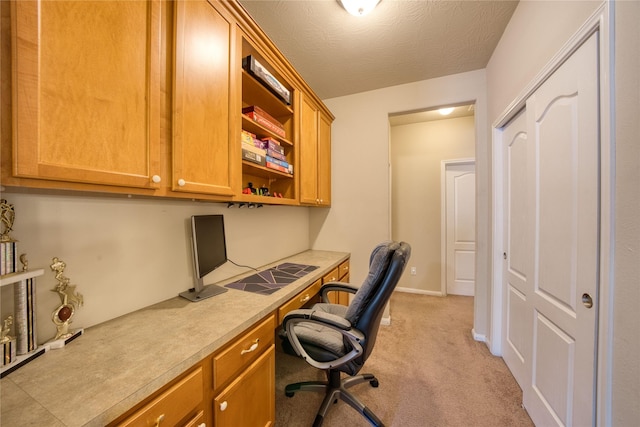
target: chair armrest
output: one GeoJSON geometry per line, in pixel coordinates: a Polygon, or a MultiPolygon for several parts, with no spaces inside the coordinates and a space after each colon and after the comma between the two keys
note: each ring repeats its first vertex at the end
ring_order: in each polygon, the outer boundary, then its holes
{"type": "Polygon", "coordinates": [[[328,282],[321,286],[319,293],[324,303],[330,303],[328,296],[328,292],[335,291],[340,291],[349,293],[354,294],[358,291],[358,288],[350,284],[343,282],[328,282]]]}
{"type": "Polygon", "coordinates": [[[283,320],[282,325],[286,332],[288,340],[296,353],[303,358],[311,365],[319,369],[327,369],[345,364],[357,357],[362,353],[363,349],[360,343],[364,339],[364,335],[358,330],[352,327],[349,321],[339,316],[324,312],[319,312],[312,309],[300,309],[289,312],[283,320]],[[343,356],[333,361],[327,362],[321,362],[312,358],[305,350],[294,331],[294,325],[302,323],[314,323],[332,329],[341,333],[351,346],[351,350],[343,356]]]}

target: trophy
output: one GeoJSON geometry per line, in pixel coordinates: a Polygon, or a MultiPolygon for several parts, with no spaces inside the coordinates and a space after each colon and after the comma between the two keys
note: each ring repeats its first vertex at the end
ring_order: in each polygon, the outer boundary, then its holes
{"type": "Polygon", "coordinates": [[[16,338],[9,336],[10,330],[13,323],[13,316],[9,316],[4,320],[0,335],[0,344],[2,344],[2,366],[8,365],[16,360],[16,338]]]}
{"type": "Polygon", "coordinates": [[[57,328],[57,332],[52,341],[67,340],[75,335],[82,332],[82,330],[73,332],[68,329],[76,309],[83,305],[83,296],[75,291],[76,285],[70,285],[70,279],[63,275],[66,266],[65,262],[54,256],[50,269],[56,272],[55,277],[58,282],[52,291],[58,293],[61,299],[61,304],[52,312],[52,320],[57,328]]]}

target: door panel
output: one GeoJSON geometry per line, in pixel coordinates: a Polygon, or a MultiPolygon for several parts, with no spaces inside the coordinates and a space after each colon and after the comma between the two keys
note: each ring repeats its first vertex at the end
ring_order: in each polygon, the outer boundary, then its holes
{"type": "Polygon", "coordinates": [[[446,196],[445,200],[446,206],[446,233],[447,239],[446,269],[447,294],[474,296],[475,278],[475,164],[464,164],[462,165],[451,165],[446,167],[446,196]]]}
{"type": "Polygon", "coordinates": [[[231,72],[234,52],[230,49],[234,24],[224,13],[205,0],[192,1],[179,1],[175,3],[175,56],[173,114],[172,190],[177,191],[232,196],[234,192],[232,164],[240,162],[239,154],[232,152],[230,145],[233,133],[230,126],[230,112],[236,111],[233,107],[233,77],[231,72]]]}
{"type": "Polygon", "coordinates": [[[536,425],[592,425],[594,419],[595,351],[597,301],[599,185],[598,162],[598,92],[597,33],[584,43],[527,101],[527,117],[530,142],[528,149],[533,179],[529,202],[534,208],[533,292],[531,296],[534,324],[531,365],[531,387],[524,388],[524,404],[536,425]],[[583,293],[590,295],[596,307],[588,308],[581,303],[583,293]]]}
{"type": "Polygon", "coordinates": [[[528,191],[529,183],[526,120],[526,111],[522,111],[503,129],[503,154],[505,175],[504,188],[505,212],[505,250],[503,268],[503,280],[505,284],[504,331],[504,343],[503,358],[522,390],[530,384],[530,375],[525,371],[531,357],[532,325],[531,308],[529,304],[529,298],[532,292],[531,283],[528,279],[532,270],[532,237],[528,191]]]}

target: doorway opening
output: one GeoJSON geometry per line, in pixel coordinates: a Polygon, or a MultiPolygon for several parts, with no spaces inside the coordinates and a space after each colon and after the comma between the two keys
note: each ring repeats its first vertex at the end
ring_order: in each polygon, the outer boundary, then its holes
{"type": "MultiPolygon", "coordinates": [[[[449,292],[443,285],[443,275],[446,279],[446,250],[442,246],[443,238],[446,238],[446,212],[442,206],[446,193],[443,171],[443,162],[461,162],[473,163],[475,159],[476,131],[474,103],[468,102],[453,106],[452,112],[445,116],[439,111],[442,107],[389,115],[390,131],[390,180],[391,184],[390,221],[392,239],[408,241],[412,246],[412,259],[398,286],[399,291],[440,296],[445,296],[449,292]]],[[[475,266],[475,252],[471,254],[467,250],[462,257],[467,264],[470,256],[472,260],[470,265],[475,266]]],[[[472,195],[463,196],[473,198],[474,211],[472,217],[473,233],[475,237],[475,190],[472,195]]],[[[466,266],[465,275],[470,271],[466,266]]],[[[473,267],[471,273],[476,274],[473,267]]]]}

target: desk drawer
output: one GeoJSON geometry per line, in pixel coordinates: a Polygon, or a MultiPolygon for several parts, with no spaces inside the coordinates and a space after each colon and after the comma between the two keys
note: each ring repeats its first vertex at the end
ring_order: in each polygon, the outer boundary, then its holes
{"type": "Polygon", "coordinates": [[[257,359],[260,354],[272,344],[274,340],[275,316],[271,314],[267,319],[260,323],[256,326],[234,341],[232,345],[213,357],[213,388],[217,389],[237,374],[244,368],[257,359]]]}
{"type": "Polygon", "coordinates": [[[339,277],[339,270],[337,266],[336,268],[331,271],[324,276],[322,280],[322,284],[334,281],[338,281],[339,277]]]}
{"type": "Polygon", "coordinates": [[[320,289],[322,283],[321,278],[307,288],[301,292],[293,298],[281,306],[278,311],[278,325],[280,325],[285,315],[291,311],[302,307],[316,295],[320,289]]]}
{"type": "Polygon", "coordinates": [[[340,264],[338,268],[340,281],[344,281],[343,278],[345,276],[349,273],[349,269],[350,263],[349,265],[349,260],[347,260],[340,264]]]}
{"type": "Polygon", "coordinates": [[[185,377],[142,408],[126,419],[119,426],[123,427],[144,426],[150,426],[156,423],[163,425],[177,425],[187,414],[198,406],[203,401],[203,375],[202,368],[199,367],[185,377]]]}

